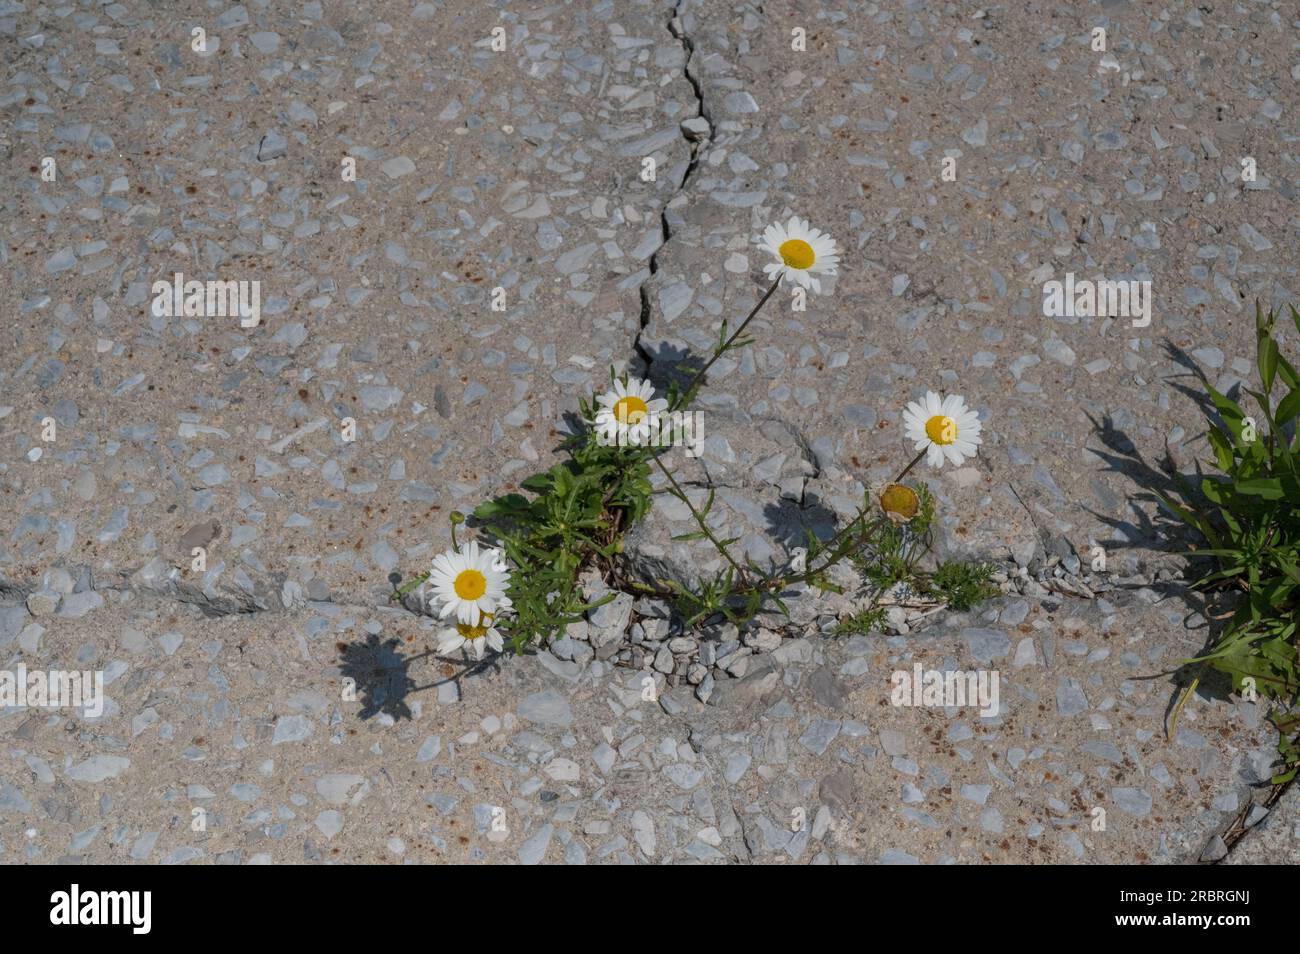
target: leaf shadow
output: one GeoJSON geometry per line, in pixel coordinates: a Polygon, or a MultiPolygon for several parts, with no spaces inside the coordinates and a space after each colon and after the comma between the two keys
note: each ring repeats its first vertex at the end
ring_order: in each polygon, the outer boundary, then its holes
{"type": "MultiPolygon", "coordinates": [[[[1190,473],[1180,474],[1172,451],[1166,446],[1166,460],[1157,463],[1146,458],[1126,431],[1116,426],[1113,416],[1105,413],[1100,419],[1087,415],[1103,447],[1089,449],[1106,464],[1107,472],[1120,475],[1138,486],[1133,500],[1156,504],[1153,517],[1144,508],[1130,507],[1137,523],[1087,508],[1087,512],[1114,531],[1115,536],[1103,542],[1108,550],[1144,550],[1189,557],[1194,576],[1198,575],[1200,559],[1191,554],[1192,545],[1201,542],[1199,534],[1165,506],[1162,496],[1175,500],[1184,498],[1189,488],[1199,487],[1204,475],[1200,462],[1193,460],[1190,473]]],[[[1144,583],[1116,583],[1127,603],[1140,598],[1142,589],[1155,593],[1157,603],[1173,597],[1182,601],[1193,611],[1183,618],[1185,630],[1204,629],[1201,645],[1191,658],[1203,656],[1217,644],[1224,625],[1216,618],[1213,598],[1181,580],[1152,581],[1144,583]]],[[[1173,685],[1165,713],[1166,726],[1184,690],[1200,675],[1197,694],[1208,699],[1226,701],[1232,690],[1231,679],[1222,673],[1181,662],[1175,668],[1138,678],[1153,679],[1169,678],[1173,685]]],[[[1188,372],[1202,387],[1198,389],[1166,376],[1165,383],[1192,400],[1207,422],[1222,425],[1220,415],[1203,388],[1210,384],[1204,370],[1191,355],[1167,339],[1164,343],[1165,355],[1188,372]]],[[[1235,385],[1227,394],[1235,400],[1241,385],[1235,385]]]]}

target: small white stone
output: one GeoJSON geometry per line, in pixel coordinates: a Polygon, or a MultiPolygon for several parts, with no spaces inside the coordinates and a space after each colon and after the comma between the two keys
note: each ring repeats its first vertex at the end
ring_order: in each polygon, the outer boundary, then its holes
{"type": "Polygon", "coordinates": [[[545,769],[546,774],[556,781],[569,782],[577,782],[580,777],[580,768],[574,761],[564,758],[556,758],[549,763],[545,769]]]}
{"type": "Polygon", "coordinates": [[[1032,637],[1026,637],[1018,643],[1013,662],[1013,666],[1017,669],[1036,665],[1037,661],[1036,656],[1034,642],[1032,637]]]}
{"type": "Polygon", "coordinates": [[[416,170],[415,163],[407,156],[397,156],[384,161],[381,166],[382,171],[390,178],[398,178],[410,174],[416,170]]]}
{"type": "Polygon", "coordinates": [[[29,595],[26,601],[28,612],[34,617],[44,616],[52,614],[57,607],[60,598],[58,594],[47,591],[38,591],[29,595]]]}

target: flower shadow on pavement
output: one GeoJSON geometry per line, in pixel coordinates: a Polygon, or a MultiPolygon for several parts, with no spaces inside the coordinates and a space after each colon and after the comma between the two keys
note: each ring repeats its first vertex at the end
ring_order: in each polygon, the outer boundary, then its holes
{"type": "Polygon", "coordinates": [[[363,721],[384,712],[395,720],[414,718],[406,699],[413,693],[434,689],[445,683],[459,683],[464,677],[482,672],[496,665],[496,653],[489,655],[482,660],[459,663],[443,660],[446,665],[459,666],[459,670],[448,676],[419,686],[409,671],[413,663],[434,655],[432,650],[404,655],[402,642],[396,636],[382,641],[378,635],[370,634],[364,641],[339,645],[339,674],[341,679],[353,679],[361,708],[357,715],[363,721]]]}
{"type": "Polygon", "coordinates": [[[807,533],[811,533],[823,543],[832,538],[841,520],[836,512],[824,505],[815,493],[806,493],[803,503],[784,498],[764,505],[763,512],[768,524],[767,529],[770,536],[783,545],[787,552],[787,559],[793,548],[808,547],[807,533]]]}
{"type": "Polygon", "coordinates": [[[653,383],[659,393],[666,394],[670,382],[674,381],[681,387],[685,387],[696,373],[705,366],[705,359],[687,349],[680,348],[665,341],[653,346],[638,345],[638,361],[641,366],[640,375],[653,383]]]}

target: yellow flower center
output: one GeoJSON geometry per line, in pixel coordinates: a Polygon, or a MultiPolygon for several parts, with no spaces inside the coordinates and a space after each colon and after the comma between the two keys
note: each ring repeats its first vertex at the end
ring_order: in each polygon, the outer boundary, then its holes
{"type": "Polygon", "coordinates": [[[493,618],[492,614],[480,614],[480,621],[478,625],[473,625],[457,622],[457,627],[458,633],[464,638],[468,640],[474,640],[486,637],[487,632],[491,625],[493,618]]]}
{"type": "Polygon", "coordinates": [[[800,239],[788,239],[779,248],[779,253],[785,264],[790,267],[803,270],[810,268],[815,260],[815,252],[810,244],[800,239]]]}
{"type": "Polygon", "coordinates": [[[926,422],[925,428],[927,435],[935,444],[948,445],[953,443],[958,435],[955,421],[950,417],[943,415],[935,415],[926,422]]]}
{"type": "Polygon", "coordinates": [[[619,399],[614,406],[614,415],[620,424],[637,424],[646,418],[648,414],[648,405],[642,398],[632,395],[628,395],[619,399]]]}
{"type": "Polygon", "coordinates": [[[473,601],[483,596],[487,587],[487,580],[483,573],[475,569],[466,569],[457,575],[453,583],[453,587],[458,597],[464,600],[473,601]]]}

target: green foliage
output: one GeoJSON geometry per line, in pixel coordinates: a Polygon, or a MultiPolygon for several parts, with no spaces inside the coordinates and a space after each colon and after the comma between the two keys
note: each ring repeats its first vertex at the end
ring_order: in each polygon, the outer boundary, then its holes
{"type": "Polygon", "coordinates": [[[690,589],[673,580],[664,581],[670,592],[671,602],[688,627],[715,616],[719,616],[731,622],[739,623],[753,617],[761,607],[761,594],[756,590],[739,591],[735,568],[728,566],[709,579],[700,580],[697,584],[698,591],[690,589]]]}
{"type": "MultiPolygon", "coordinates": [[[[512,492],[480,505],[473,513],[482,534],[501,547],[512,568],[507,594],[513,603],[512,615],[500,623],[516,653],[533,640],[553,638],[595,604],[585,603],[577,576],[588,567],[607,570],[621,549],[622,532],[650,509],[651,489],[646,449],[602,445],[591,430],[569,440],[570,458],[521,482],[520,487],[532,496],[512,492]]],[[[593,416],[585,405],[584,414],[593,416]]]]}
{"type": "MultiPolygon", "coordinates": [[[[841,593],[828,574],[832,567],[851,558],[875,586],[877,598],[896,583],[914,580],[918,592],[928,592],[915,567],[929,545],[935,502],[925,486],[917,489],[915,513],[910,520],[890,519],[869,496],[856,516],[827,542],[808,535],[804,565],[798,569],[766,570],[747,557],[743,563],[729,551],[738,538],[719,539],[707,522],[715,498],[712,488],[698,510],[661,458],[662,448],[608,446],[590,428],[564,442],[567,459],[521,482],[519,492],[507,493],[481,505],[472,513],[483,541],[501,547],[511,568],[507,591],[512,610],[495,621],[516,653],[535,640],[553,639],[590,609],[578,581],[584,570],[595,569],[607,580],[634,591],[670,600],[689,626],[719,618],[742,624],[770,605],[789,615],[781,595],[796,583],[841,593]],[[663,490],[686,505],[699,528],[676,539],[709,541],[728,564],[714,575],[691,586],[665,579],[657,587],[625,580],[618,564],[625,532],[649,511],[654,491],[649,478],[652,465],[660,470],[669,485],[663,490]]],[[[706,373],[722,355],[753,343],[743,332],[780,284],[778,279],[770,287],[733,333],[724,320],[712,355],[685,384],[669,383],[667,404],[674,411],[689,407],[706,381],[706,373]]],[[[960,573],[938,591],[969,604],[983,591],[960,573]]],[[[874,605],[845,625],[858,628],[878,626],[884,615],[874,605]]],[[[429,577],[425,572],[392,593],[391,599],[403,598],[429,577]]],[[[582,417],[594,420],[595,406],[583,399],[582,417]]],[[[464,518],[453,516],[453,547],[457,547],[455,528],[464,518]]],[[[920,460],[919,455],[903,472],[899,480],[920,460]]]]}
{"type": "MultiPolygon", "coordinates": [[[[1220,419],[1210,421],[1207,435],[1219,474],[1203,476],[1198,489],[1180,479],[1181,503],[1161,495],[1170,510],[1201,533],[1209,545],[1193,552],[1212,561],[1209,569],[1196,585],[1209,591],[1232,614],[1208,653],[1188,663],[1207,665],[1230,676],[1235,690],[1254,691],[1292,707],[1300,698],[1297,633],[1300,622],[1300,444],[1296,441],[1300,415],[1300,374],[1280,352],[1274,335],[1277,313],[1262,314],[1257,303],[1257,361],[1262,390],[1247,389],[1261,420],[1256,420],[1241,404],[1218,391],[1202,376],[1201,382],[1220,419]],[[1275,384],[1285,393],[1273,404],[1275,384]]],[[[1300,753],[1285,734],[1297,724],[1296,715],[1274,717],[1283,731],[1283,769],[1275,781],[1289,780],[1300,768],[1300,753]]],[[[1289,316],[1300,333],[1300,315],[1292,305],[1289,316]]]]}
{"type": "Polygon", "coordinates": [[[886,618],[885,608],[876,607],[839,620],[832,631],[833,636],[843,636],[864,635],[878,631],[884,626],[886,618]]]}
{"type": "Polygon", "coordinates": [[[919,505],[916,515],[906,522],[895,521],[883,516],[877,518],[873,534],[863,542],[862,548],[851,557],[860,574],[878,590],[884,591],[901,582],[914,582],[918,581],[917,564],[929,547],[931,539],[931,528],[935,513],[935,502],[928,488],[923,484],[916,488],[919,505]]]}
{"type": "Polygon", "coordinates": [[[989,581],[996,568],[992,563],[941,562],[928,580],[930,591],[955,610],[964,612],[972,609],[982,601],[995,595],[1000,591],[989,581]]]}
{"type": "Polygon", "coordinates": [[[846,632],[855,633],[860,625],[878,628],[884,613],[874,606],[884,594],[899,585],[915,596],[941,602],[956,610],[965,612],[999,592],[989,580],[996,567],[987,563],[948,562],[939,564],[933,573],[925,573],[919,567],[920,560],[930,549],[935,503],[932,493],[923,484],[916,489],[919,504],[916,515],[908,521],[896,521],[882,517],[877,520],[874,531],[852,557],[852,561],[873,592],[872,608],[848,621],[846,632]]]}

